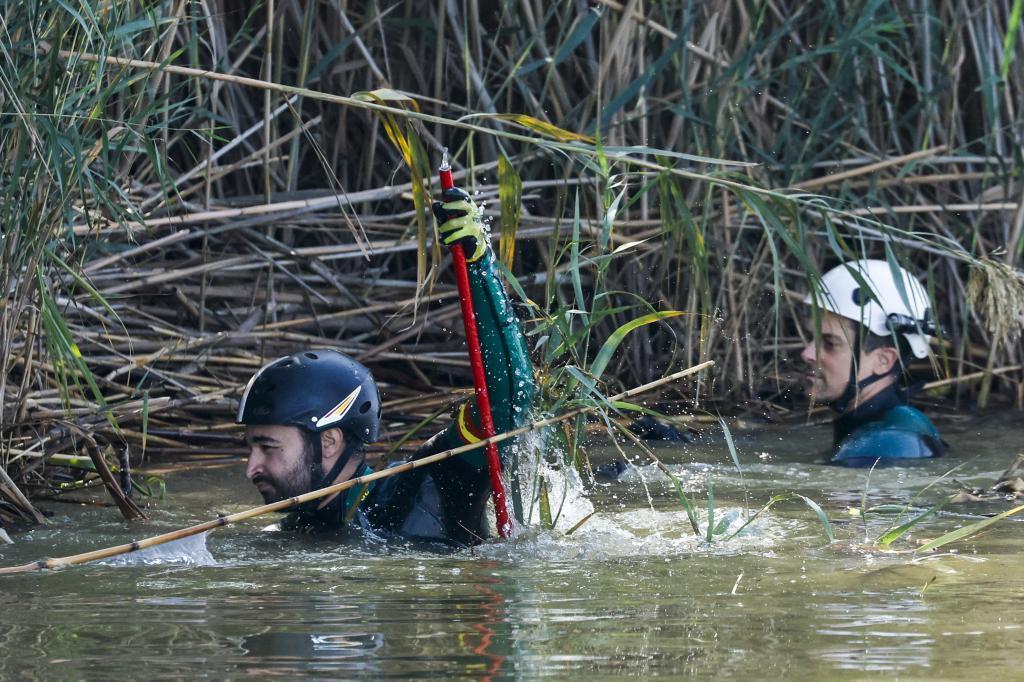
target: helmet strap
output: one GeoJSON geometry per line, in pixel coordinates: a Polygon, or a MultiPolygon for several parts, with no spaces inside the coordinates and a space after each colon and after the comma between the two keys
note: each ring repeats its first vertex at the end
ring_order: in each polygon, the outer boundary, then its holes
{"type": "MultiPolygon", "coordinates": [[[[353,463],[352,474],[364,459],[364,444],[357,438],[347,437],[345,441],[345,449],[338,458],[331,470],[326,473],[316,487],[326,487],[334,484],[335,480],[349,462],[353,463]]],[[[328,506],[335,496],[331,496],[320,501],[316,506],[317,511],[328,506]]],[[[325,458],[322,453],[321,462],[325,458]]]]}
{"type": "MultiPolygon", "coordinates": [[[[331,468],[325,475],[323,471],[323,454],[320,433],[307,431],[306,435],[309,441],[313,454],[313,462],[311,470],[311,478],[315,483],[312,489],[320,489],[331,485],[353,457],[357,455],[361,461],[365,445],[360,440],[346,436],[344,449],[331,468]]],[[[313,514],[327,505],[327,501],[323,500],[312,500],[301,505],[298,509],[301,514],[313,514]]],[[[327,500],[333,499],[331,495],[327,500]]]]}
{"type": "Polygon", "coordinates": [[[828,404],[833,410],[839,413],[844,413],[863,389],[887,377],[899,373],[899,363],[895,364],[890,372],[883,374],[874,374],[861,380],[857,381],[857,368],[861,354],[861,345],[859,334],[854,340],[853,347],[853,355],[851,359],[850,375],[843,393],[837,398],[828,404]]]}

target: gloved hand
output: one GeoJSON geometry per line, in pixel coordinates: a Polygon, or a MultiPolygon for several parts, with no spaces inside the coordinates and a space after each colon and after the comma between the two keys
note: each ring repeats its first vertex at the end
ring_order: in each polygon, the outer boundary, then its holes
{"type": "Polygon", "coordinates": [[[488,245],[481,212],[466,192],[458,188],[450,188],[442,194],[444,202],[436,202],[431,206],[437,222],[442,243],[450,247],[457,243],[462,243],[467,262],[475,262],[485,254],[488,245]]]}

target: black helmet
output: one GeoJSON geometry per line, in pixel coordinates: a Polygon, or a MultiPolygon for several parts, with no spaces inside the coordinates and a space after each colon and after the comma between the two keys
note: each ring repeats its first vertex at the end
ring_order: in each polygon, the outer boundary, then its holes
{"type": "Polygon", "coordinates": [[[331,428],[339,428],[346,434],[364,443],[372,443],[377,439],[381,407],[376,385],[369,370],[358,362],[334,350],[315,349],[296,353],[279,359],[263,367],[250,379],[241,398],[236,423],[251,425],[292,425],[316,434],[331,428]]]}

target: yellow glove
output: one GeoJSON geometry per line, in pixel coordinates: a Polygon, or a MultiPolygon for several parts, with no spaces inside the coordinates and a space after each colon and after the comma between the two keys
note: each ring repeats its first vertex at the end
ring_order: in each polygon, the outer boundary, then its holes
{"type": "Polygon", "coordinates": [[[436,202],[431,206],[437,222],[442,244],[450,247],[457,243],[462,244],[468,262],[474,262],[482,258],[486,251],[488,244],[480,210],[465,191],[457,188],[450,188],[442,194],[444,202],[436,202]]]}

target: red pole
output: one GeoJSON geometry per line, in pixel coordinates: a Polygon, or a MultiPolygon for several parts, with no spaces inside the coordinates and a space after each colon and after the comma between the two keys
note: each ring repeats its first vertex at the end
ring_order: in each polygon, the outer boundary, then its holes
{"type": "MultiPolygon", "coordinates": [[[[472,372],[473,372],[478,415],[484,439],[492,437],[495,433],[472,300],[466,260],[462,245],[457,243],[451,247],[453,261],[472,372]]],[[[501,472],[501,466],[497,443],[491,443],[486,446],[487,459],[498,530],[501,538],[507,538],[511,532],[511,524],[501,472]]],[[[439,177],[442,191],[454,188],[454,181],[445,151],[439,171],[439,177]]]]}

